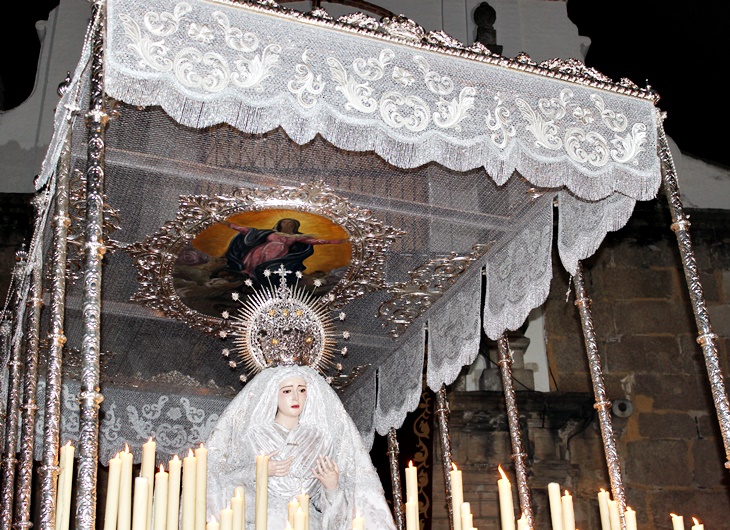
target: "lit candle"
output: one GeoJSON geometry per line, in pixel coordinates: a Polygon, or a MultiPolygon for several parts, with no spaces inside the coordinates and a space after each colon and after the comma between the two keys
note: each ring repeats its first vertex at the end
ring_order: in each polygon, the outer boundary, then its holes
{"type": "Polygon", "coordinates": [[[197,466],[196,459],[192,450],[190,449],[187,456],[183,459],[182,487],[183,491],[182,496],[182,530],[195,530],[195,505],[196,483],[196,470],[197,466]]]}
{"type": "Polygon", "coordinates": [[[684,522],[683,520],[683,516],[681,516],[671,513],[670,515],[672,519],[672,526],[673,530],[685,530],[684,522]]]}
{"type": "Polygon", "coordinates": [[[168,495],[169,487],[169,475],[161,464],[160,469],[155,475],[153,507],[154,512],[153,517],[153,530],[166,530],[167,520],[168,495]]]}
{"type": "Polygon", "coordinates": [[[548,484],[548,492],[550,511],[552,526],[552,530],[563,530],[562,510],[561,499],[561,489],[558,483],[553,482],[548,484]]]}
{"type": "Polygon", "coordinates": [[[180,497],[181,475],[181,470],[182,462],[177,454],[168,462],[169,475],[168,480],[168,496],[166,520],[166,530],[178,530],[179,520],[180,497]]]}
{"type": "Polygon", "coordinates": [[[132,530],[145,530],[147,526],[147,512],[148,480],[146,477],[140,476],[135,478],[134,485],[133,513],[132,526],[132,530]]]}
{"type": "Polygon", "coordinates": [[[211,516],[211,521],[207,523],[206,528],[206,530],[220,530],[221,526],[218,522],[214,516],[212,518],[211,516]]]}
{"type": "Polygon", "coordinates": [[[121,460],[120,491],[118,513],[118,522],[117,526],[118,530],[130,530],[131,526],[132,502],[133,466],[133,454],[126,443],[124,449],[120,454],[121,460]]]}
{"type": "Polygon", "coordinates": [[[461,505],[464,501],[463,496],[463,492],[462,471],[457,469],[456,465],[452,463],[452,470],[450,471],[451,485],[451,489],[452,509],[454,525],[454,530],[462,530],[461,525],[461,505]]]}
{"type": "Polygon", "coordinates": [[[694,525],[691,527],[691,530],[704,530],[704,525],[699,523],[698,519],[694,517],[692,517],[694,525]]]}
{"type": "Polygon", "coordinates": [[[601,523],[601,530],[611,530],[610,523],[610,519],[608,506],[608,502],[610,498],[610,494],[602,488],[601,489],[598,494],[599,511],[601,523]]]}
{"type": "Polygon", "coordinates": [[[352,530],[364,530],[364,519],[362,516],[358,516],[353,519],[352,528],[352,530]]]}
{"type": "Polygon", "coordinates": [[[140,476],[148,479],[147,506],[147,515],[148,519],[146,528],[150,529],[152,525],[152,511],[153,489],[155,471],[156,455],[156,442],[151,436],[148,441],[142,445],[142,451],[140,471],[140,476]]]}
{"type": "Polygon", "coordinates": [[[637,530],[637,525],[636,512],[631,508],[627,506],[625,512],[626,530],[637,530]]]}
{"type": "Polygon", "coordinates": [[[470,508],[470,502],[463,502],[461,506],[460,513],[462,526],[462,530],[470,530],[473,526],[473,517],[470,508]]]}
{"type": "Polygon", "coordinates": [[[65,530],[69,529],[70,519],[72,488],[75,447],[69,442],[60,448],[59,463],[60,471],[58,481],[56,523],[56,530],[65,530]]]}
{"type": "Polygon", "coordinates": [[[118,452],[114,458],[110,459],[109,464],[104,524],[104,530],[116,530],[119,504],[119,493],[122,461],[118,452]]]}
{"type": "Polygon", "coordinates": [[[408,466],[405,471],[406,479],[406,498],[409,499],[413,498],[417,504],[418,494],[418,480],[417,478],[418,468],[413,466],[412,460],[411,462],[410,460],[408,466]]]}
{"type": "Polygon", "coordinates": [[[240,486],[235,488],[234,492],[234,496],[231,500],[231,505],[233,512],[233,530],[245,530],[245,492],[244,487],[240,486]]]}
{"type": "Polygon", "coordinates": [[[617,501],[611,500],[608,501],[609,513],[609,517],[611,525],[611,530],[622,530],[621,527],[617,501]]]}
{"type": "Polygon", "coordinates": [[[520,518],[517,521],[517,530],[529,530],[527,520],[524,515],[523,513],[520,518]]]}
{"type": "Polygon", "coordinates": [[[293,528],[294,523],[295,515],[300,506],[297,498],[293,498],[292,500],[288,502],[288,506],[287,519],[293,528]]]}
{"type": "Polygon", "coordinates": [[[563,517],[563,530],[575,530],[575,522],[572,497],[567,490],[566,490],[561,500],[562,513],[563,517]]]}
{"type": "Polygon", "coordinates": [[[305,515],[300,506],[297,509],[294,515],[294,530],[305,530],[305,515]]]}
{"type": "Polygon", "coordinates": [[[195,449],[196,465],[196,482],[195,505],[195,530],[205,530],[206,522],[207,500],[207,449],[202,442],[199,447],[195,449]]]}
{"type": "Polygon", "coordinates": [[[418,517],[418,503],[417,498],[412,497],[407,500],[406,505],[406,530],[420,530],[420,527],[418,517]]]}
{"type": "Polygon", "coordinates": [[[220,530],[233,530],[233,509],[229,506],[220,511],[220,530]]]}
{"type": "Polygon", "coordinates": [[[500,465],[498,466],[498,470],[502,478],[498,479],[498,489],[500,512],[501,526],[502,530],[515,530],[515,522],[511,483],[506,476],[500,465]]]}
{"type": "Polygon", "coordinates": [[[255,510],[255,530],[267,530],[268,504],[268,467],[269,455],[256,455],[255,510]]]}
{"type": "Polygon", "coordinates": [[[304,514],[305,518],[305,530],[309,530],[310,518],[310,496],[303,491],[301,494],[297,496],[298,503],[304,514]]]}

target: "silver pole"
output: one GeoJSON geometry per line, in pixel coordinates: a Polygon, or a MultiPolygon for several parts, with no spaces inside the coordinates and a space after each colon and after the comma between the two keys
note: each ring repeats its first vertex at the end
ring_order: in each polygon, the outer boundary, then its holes
{"type": "Polygon", "coordinates": [[[68,212],[69,191],[68,186],[70,166],[71,138],[70,133],[64,145],[57,171],[56,196],[56,213],[54,217],[54,235],[50,327],[50,344],[47,367],[42,464],[40,469],[41,483],[40,530],[55,530],[55,522],[60,432],[62,378],[62,351],[65,343],[64,326],[66,279],[67,236],[70,219],[68,212]]]}
{"type": "Polygon", "coordinates": [[[397,439],[396,429],[391,427],[387,435],[388,447],[388,454],[393,494],[393,504],[396,526],[398,530],[405,530],[405,523],[403,511],[402,488],[399,464],[398,460],[399,456],[399,447],[397,439]]]}
{"type": "Polygon", "coordinates": [[[86,115],[88,135],[86,183],[86,218],[83,290],[82,303],[84,318],[81,354],[82,360],[81,386],[79,398],[80,406],[79,450],[77,480],[77,497],[76,530],[94,530],[96,519],[96,506],[99,436],[99,406],[104,397],[99,391],[100,371],[99,367],[101,304],[102,258],[106,249],[103,242],[103,187],[105,167],[105,130],[109,117],[106,111],[103,81],[103,38],[105,22],[102,2],[98,1],[93,4],[92,19],[100,18],[93,40],[92,51],[90,109],[86,115]]]}
{"type": "Polygon", "coordinates": [[[626,530],[625,512],[626,506],[626,500],[619,457],[615,441],[610,412],[612,403],[607,399],[601,364],[590,307],[592,301],[587,296],[584,283],[582,262],[579,262],[576,273],[573,279],[576,296],[575,304],[579,309],[580,317],[593,385],[595,402],[594,407],[597,411],[604,448],[613,498],[618,504],[621,529],[626,530]]]}
{"type": "Polygon", "coordinates": [[[730,471],[730,404],[720,365],[716,341],[718,337],[712,330],[689,231],[690,224],[689,217],[685,214],[681,200],[676,171],[664,129],[660,122],[658,129],[659,147],[659,155],[662,165],[664,187],[672,218],[671,230],[675,232],[682,261],[685,277],[698,331],[697,341],[701,346],[725,449],[726,461],[724,465],[730,471]]]}
{"type": "Polygon", "coordinates": [[[499,361],[506,405],[511,443],[513,453],[511,457],[514,463],[518,490],[518,495],[521,513],[531,530],[534,526],[534,520],[532,508],[531,495],[528,482],[526,465],[527,453],[524,452],[522,443],[518,412],[512,378],[512,357],[509,347],[509,343],[505,333],[498,339],[499,361]]]}
{"type": "Polygon", "coordinates": [[[445,491],[449,521],[449,529],[454,530],[454,521],[451,477],[452,461],[452,454],[448,421],[449,409],[448,400],[446,394],[446,385],[442,385],[438,392],[436,392],[437,405],[436,410],[436,417],[438,422],[442,454],[442,465],[444,477],[445,491]]]}

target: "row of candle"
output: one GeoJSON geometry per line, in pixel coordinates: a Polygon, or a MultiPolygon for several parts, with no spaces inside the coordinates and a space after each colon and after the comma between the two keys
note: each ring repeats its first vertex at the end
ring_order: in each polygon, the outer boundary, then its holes
{"type": "Polygon", "coordinates": [[[246,518],[245,505],[245,492],[243,486],[239,486],[234,489],[234,495],[230,500],[228,506],[221,511],[218,519],[214,518],[206,524],[206,530],[245,530],[245,522],[246,518]]]}

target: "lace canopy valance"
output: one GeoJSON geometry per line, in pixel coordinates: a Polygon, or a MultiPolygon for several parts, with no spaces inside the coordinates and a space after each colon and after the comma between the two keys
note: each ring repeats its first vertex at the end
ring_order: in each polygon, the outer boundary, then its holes
{"type": "MultiPolygon", "coordinates": [[[[377,275],[385,284],[346,302],[347,321],[337,324],[351,336],[343,371],[360,370],[361,375],[342,394],[366,438],[400,424],[419,401],[424,353],[428,342],[428,384],[432,389],[451,382],[477,354],[481,326],[491,339],[522,325],[530,311],[545,301],[552,275],[553,212],[557,212],[557,249],[568,272],[597,249],[607,232],[625,225],[637,200],[653,199],[661,179],[657,148],[658,115],[653,95],[626,82],[616,85],[575,61],[537,65],[524,58],[512,61],[491,54],[483,47],[466,48],[442,33],[428,33],[406,19],[377,21],[358,14],[334,21],[321,11],[307,16],[269,5],[194,0],[106,0],[105,92],[119,103],[107,133],[105,192],[109,206],[118,211],[121,229],[109,235],[124,249],[147,240],[149,276],[163,284],[173,280],[154,268],[152,254],[164,261],[174,246],[169,223],[179,215],[183,197],[235,197],[292,187],[312,210],[330,193],[357,209],[401,234],[387,250],[377,275]],[[486,289],[486,303],[480,308],[483,281],[486,289]]],[[[172,303],[147,284],[146,307],[129,301],[139,294],[139,272],[129,255],[121,250],[106,256],[101,348],[109,353],[103,377],[118,382],[175,372],[210,387],[240,389],[239,375],[220,354],[226,342],[171,318],[172,303]]],[[[88,44],[73,80],[58,107],[55,137],[37,184],[49,183],[67,131],[72,130],[72,168],[85,168],[83,108],[88,100],[88,61],[91,54],[88,44]]],[[[83,327],[79,285],[69,288],[69,346],[79,345],[83,327]]],[[[217,278],[187,277],[187,293],[217,278]]]]}

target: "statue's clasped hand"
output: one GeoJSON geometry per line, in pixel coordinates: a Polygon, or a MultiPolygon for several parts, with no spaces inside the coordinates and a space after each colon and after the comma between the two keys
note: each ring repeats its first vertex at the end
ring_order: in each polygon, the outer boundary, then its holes
{"type": "Polygon", "coordinates": [[[286,459],[278,460],[277,461],[274,457],[278,454],[278,450],[269,454],[268,469],[268,476],[275,476],[279,477],[286,476],[289,472],[290,467],[294,457],[290,457],[286,459]]]}
{"type": "Polygon", "coordinates": [[[312,468],[313,476],[318,479],[326,490],[331,491],[337,489],[339,477],[339,471],[336,463],[328,456],[318,455],[316,468],[312,468]]]}

